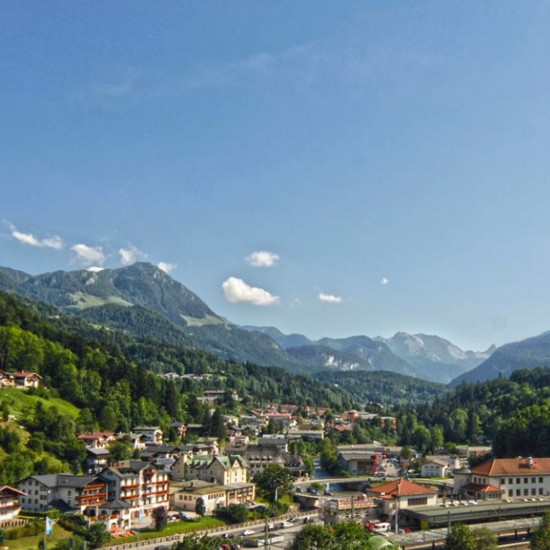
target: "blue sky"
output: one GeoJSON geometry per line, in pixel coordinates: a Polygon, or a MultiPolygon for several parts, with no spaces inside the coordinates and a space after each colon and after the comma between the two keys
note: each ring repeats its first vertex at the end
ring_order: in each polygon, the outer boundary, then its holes
{"type": "Polygon", "coordinates": [[[162,265],[218,312],[238,324],[273,325],[286,332],[300,332],[309,336],[390,335],[399,330],[440,334],[463,347],[480,349],[533,335],[549,329],[550,144],[550,2],[353,1],[63,2],[4,2],[0,23],[0,264],[33,273],[64,269],[119,266],[138,259],[162,265]]]}

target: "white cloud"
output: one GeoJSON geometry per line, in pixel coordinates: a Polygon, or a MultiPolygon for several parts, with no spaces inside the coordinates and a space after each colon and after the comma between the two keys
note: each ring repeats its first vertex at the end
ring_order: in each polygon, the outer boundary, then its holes
{"type": "Polygon", "coordinates": [[[177,267],[176,264],[174,264],[167,262],[158,262],[157,267],[166,273],[169,274],[177,267]]]}
{"type": "Polygon", "coordinates": [[[43,248],[50,248],[54,249],[59,250],[64,246],[63,240],[59,236],[55,235],[51,237],[40,239],[29,233],[24,233],[17,230],[14,226],[10,226],[11,232],[12,237],[22,243],[31,246],[43,248]]]}
{"type": "Polygon", "coordinates": [[[330,294],[327,294],[323,292],[319,293],[319,300],[324,302],[335,303],[340,303],[342,302],[342,298],[343,297],[330,294]]]}
{"type": "Polygon", "coordinates": [[[105,268],[98,266],[91,266],[87,268],[87,271],[92,272],[94,273],[103,271],[105,268]]]}
{"type": "Polygon", "coordinates": [[[280,258],[278,254],[272,252],[266,251],[255,251],[251,254],[245,258],[248,263],[253,266],[258,267],[270,267],[274,265],[280,258]]]}
{"type": "Polygon", "coordinates": [[[147,255],[136,247],[132,245],[128,248],[120,248],[119,253],[122,265],[126,266],[134,263],[147,257],[147,255]]]}
{"type": "Polygon", "coordinates": [[[104,255],[102,247],[92,247],[81,243],[72,246],[71,249],[77,254],[73,260],[74,261],[86,265],[99,264],[103,264],[105,260],[105,255],[104,255]]]}
{"type": "Polygon", "coordinates": [[[243,302],[261,306],[272,305],[279,302],[279,297],[273,295],[266,290],[248,285],[246,282],[239,278],[233,277],[229,277],[222,285],[226,300],[231,303],[238,303],[243,302]]]}
{"type": "Polygon", "coordinates": [[[383,285],[387,285],[389,283],[389,279],[385,277],[382,277],[380,281],[380,284],[383,285]]]}

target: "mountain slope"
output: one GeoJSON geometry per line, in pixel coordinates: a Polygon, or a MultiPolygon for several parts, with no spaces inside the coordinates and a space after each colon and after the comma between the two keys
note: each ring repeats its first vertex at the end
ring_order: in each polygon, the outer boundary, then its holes
{"type": "Polygon", "coordinates": [[[59,271],[33,276],[7,268],[0,268],[0,289],[11,291],[34,300],[39,300],[55,306],[67,313],[78,315],[96,324],[127,331],[136,336],[152,338],[174,345],[199,348],[223,358],[238,361],[248,361],[263,365],[280,366],[293,370],[301,370],[292,357],[265,334],[244,331],[213,312],[198,296],[157,267],[147,263],[137,263],[130,266],[93,272],[82,270],[69,272],[59,271]]]}
{"type": "Polygon", "coordinates": [[[496,349],[490,357],[476,368],[454,379],[451,384],[456,386],[462,382],[466,382],[470,383],[498,378],[500,376],[508,376],[514,371],[518,369],[532,369],[538,367],[550,367],[550,330],[540,335],[517,342],[506,344],[496,349]]]}
{"type": "Polygon", "coordinates": [[[417,334],[413,335],[403,332],[399,332],[390,338],[377,337],[376,340],[385,342],[393,353],[414,366],[423,378],[440,382],[447,383],[456,377],[476,367],[489,357],[494,350],[494,346],[483,352],[465,351],[449,341],[436,335],[417,334]]]}
{"type": "Polygon", "coordinates": [[[303,362],[312,370],[322,371],[326,368],[333,370],[383,370],[397,372],[402,374],[419,375],[418,371],[407,362],[393,353],[384,342],[378,342],[366,336],[356,336],[339,339],[325,337],[316,341],[312,340],[301,334],[286,335],[274,327],[256,327],[246,326],[241,328],[251,331],[261,332],[268,335],[297,360],[303,362]]]}

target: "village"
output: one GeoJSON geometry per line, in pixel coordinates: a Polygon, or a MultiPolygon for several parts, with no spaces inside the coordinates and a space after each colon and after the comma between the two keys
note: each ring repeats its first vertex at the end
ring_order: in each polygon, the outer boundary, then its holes
{"type": "MultiPolygon", "coordinates": [[[[60,514],[81,515],[88,525],[101,523],[113,538],[124,538],[154,524],[158,510],[163,510],[167,521],[190,521],[217,514],[221,510],[240,505],[251,511],[266,509],[266,499],[260,499],[256,482],[269,467],[281,468],[292,477],[291,502],[281,519],[303,510],[311,512],[326,525],[353,520],[380,534],[406,537],[421,529],[433,529],[461,521],[476,522],[503,520],[543,514],[550,509],[550,458],[484,459],[491,454],[491,446],[461,446],[454,455],[442,450],[439,454],[421,456],[413,448],[374,442],[363,444],[337,445],[337,463],[339,474],[326,472],[316,458],[312,467],[296,450],[296,441],[320,447],[328,434],[351,432],[358,420],[375,422],[389,430],[397,430],[397,418],[353,409],[336,415],[326,408],[271,403],[241,415],[222,415],[225,438],[206,436],[201,425],[173,422],[170,427],[171,441],[160,426],[135,426],[129,433],[97,432],[79,434],[78,439],[87,452],[82,474],[57,473],[27,476],[13,485],[0,488],[0,530],[18,524],[20,512],[47,513],[55,509],[60,514]],[[116,456],[116,444],[121,442],[131,446],[132,458],[122,460],[116,456]]],[[[34,373],[8,373],[0,370],[0,385],[23,390],[40,386],[40,376],[34,373]]],[[[205,390],[201,400],[214,407],[225,394],[223,390],[205,390]]]]}

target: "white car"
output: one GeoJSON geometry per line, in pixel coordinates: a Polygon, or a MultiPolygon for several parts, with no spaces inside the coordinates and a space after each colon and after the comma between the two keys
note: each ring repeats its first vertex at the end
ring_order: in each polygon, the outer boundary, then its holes
{"type": "Polygon", "coordinates": [[[242,535],[245,536],[250,536],[255,534],[255,531],[250,529],[247,529],[243,531],[242,535]]]}

